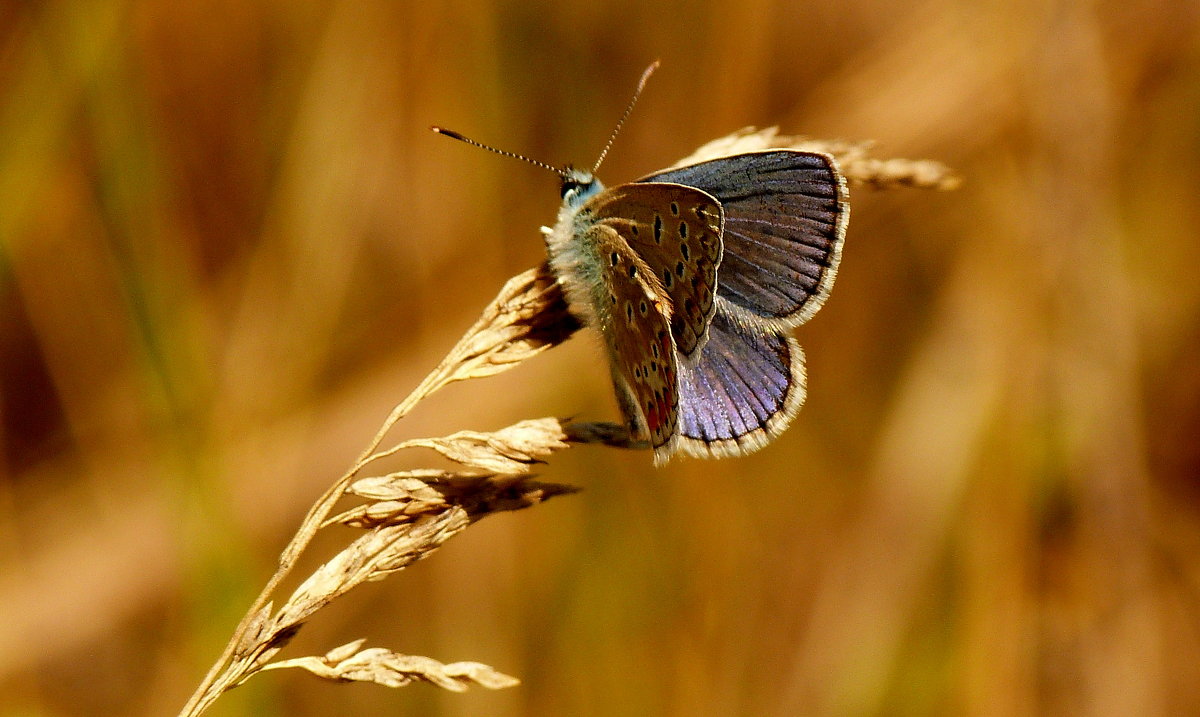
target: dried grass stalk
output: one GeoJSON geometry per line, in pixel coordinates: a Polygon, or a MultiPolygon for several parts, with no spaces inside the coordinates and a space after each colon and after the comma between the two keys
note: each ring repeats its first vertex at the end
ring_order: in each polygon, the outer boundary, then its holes
{"type": "MultiPolygon", "coordinates": [[[[221,694],[264,670],[299,668],[333,681],[365,681],[396,688],[419,680],[458,692],[472,684],[493,689],[517,685],[517,680],[473,661],[444,664],[428,658],[403,655],[381,648],[360,649],[365,641],[358,640],[321,655],[271,661],[311,617],[323,607],[363,583],[381,580],[430,554],[477,520],[496,512],[518,510],[576,490],[572,486],[533,480],[530,470],[552,454],[576,443],[596,443],[627,448],[648,448],[621,425],[610,423],[574,423],[552,418],[528,420],[494,432],[461,431],[445,437],[412,439],[381,448],[388,433],[416,404],[449,383],[498,374],[564,341],[581,326],[569,311],[556,281],[544,264],[512,278],[442,362],[389,415],[361,457],[317,500],[282,554],[277,569],[235,631],[226,648],[180,714],[188,717],[203,713],[221,694]],[[337,525],[363,531],[348,545],[308,576],[276,610],[271,598],[319,529],[337,525]],[[359,475],[374,463],[403,449],[428,448],[462,467],[454,470],[418,469],[372,476],[359,475]],[[346,497],[360,501],[334,515],[334,507],[346,497]]],[[[747,129],[708,144],[679,164],[772,147],[787,147],[825,152],[837,158],[850,181],[879,187],[906,186],[947,189],[958,183],[948,169],[935,162],[869,159],[867,145],[809,140],[779,135],[775,129],[747,129]]]]}
{"type": "Polygon", "coordinates": [[[405,400],[395,407],[362,456],[313,506],[281,557],[277,570],[236,630],[224,652],[180,714],[200,715],[223,693],[263,670],[297,667],[336,681],[369,681],[397,687],[419,679],[458,692],[473,684],[494,689],[518,683],[515,679],[475,662],[444,664],[428,658],[402,655],[382,648],[358,650],[361,640],[321,656],[270,661],[318,610],[363,583],[380,580],[426,556],[474,522],[492,513],[522,509],[575,490],[572,486],[535,481],[530,474],[532,467],[580,438],[570,435],[565,422],[552,418],[524,421],[492,433],[462,431],[446,437],[407,440],[380,449],[390,429],[422,399],[452,382],[498,374],[564,340],[580,327],[569,314],[555,281],[543,265],[513,278],[441,363],[405,400]],[[361,535],[319,567],[276,609],[270,599],[318,530],[335,524],[362,530],[361,535]],[[422,469],[360,478],[360,474],[379,459],[412,448],[430,448],[463,468],[456,470],[422,469]],[[331,518],[335,504],[347,497],[361,498],[361,502],[331,518]]]}
{"type": "Polygon", "coordinates": [[[429,658],[401,655],[382,648],[360,649],[365,640],[358,640],[333,650],[321,657],[305,657],[271,663],[263,669],[299,667],[326,679],[347,682],[371,682],[389,687],[400,687],[415,681],[425,681],[451,691],[462,692],[472,683],[492,689],[504,688],[519,684],[518,680],[477,662],[461,662],[443,664],[429,658]]]}

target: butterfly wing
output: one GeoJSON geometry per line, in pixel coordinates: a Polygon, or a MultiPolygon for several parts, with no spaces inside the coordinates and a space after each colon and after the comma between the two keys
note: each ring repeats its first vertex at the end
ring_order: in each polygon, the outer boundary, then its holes
{"type": "Polygon", "coordinates": [[[793,150],[771,150],[728,156],[658,173],[639,181],[654,183],[670,182],[695,187],[717,198],[724,210],[724,256],[717,293],[745,317],[776,328],[796,326],[808,320],[822,306],[832,286],[839,262],[850,209],[845,183],[833,159],[827,155],[793,150]]]}
{"type": "Polygon", "coordinates": [[[596,289],[594,303],[601,333],[609,354],[613,379],[621,409],[634,437],[646,441],[660,454],[672,452],[677,433],[678,413],[677,365],[674,343],[668,321],[669,301],[646,262],[637,254],[613,227],[605,223],[598,223],[583,230],[582,243],[591,249],[606,268],[596,289]]]}
{"type": "Polygon", "coordinates": [[[715,295],[718,288],[717,272],[722,260],[722,229],[723,215],[720,203],[706,192],[690,187],[666,183],[635,183],[615,186],[598,194],[580,210],[584,219],[610,228],[620,235],[648,266],[670,301],[670,328],[679,356],[689,361],[705,343],[708,325],[715,309],[715,295]]]}
{"type": "Polygon", "coordinates": [[[679,366],[679,450],[696,457],[723,457],[753,452],[765,446],[787,427],[805,399],[805,370],[802,350],[794,339],[776,330],[745,321],[740,311],[731,308],[725,300],[718,300],[718,308],[710,325],[708,341],[701,351],[697,363],[679,366]]]}

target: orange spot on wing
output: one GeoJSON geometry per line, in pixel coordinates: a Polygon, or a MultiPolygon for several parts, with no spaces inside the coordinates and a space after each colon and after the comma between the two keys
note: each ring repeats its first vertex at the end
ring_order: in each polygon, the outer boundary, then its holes
{"type": "Polygon", "coordinates": [[[656,433],[661,425],[661,416],[656,403],[652,402],[647,407],[647,414],[646,418],[649,429],[651,433],[656,433]]]}

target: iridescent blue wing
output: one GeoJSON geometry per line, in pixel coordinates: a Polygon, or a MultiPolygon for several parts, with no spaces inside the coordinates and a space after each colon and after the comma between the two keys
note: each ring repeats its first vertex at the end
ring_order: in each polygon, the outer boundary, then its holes
{"type": "Polygon", "coordinates": [[[778,331],[741,318],[741,312],[730,309],[727,301],[719,300],[718,308],[710,324],[708,339],[695,364],[679,364],[679,450],[696,457],[722,457],[745,454],[762,448],[786,428],[805,400],[805,370],[802,350],[794,339],[778,331]]]}
{"type": "Polygon", "coordinates": [[[823,304],[832,286],[839,263],[849,211],[846,185],[833,159],[823,154],[790,150],[769,150],[729,156],[657,173],[638,181],[676,183],[696,187],[715,197],[724,208],[723,256],[717,293],[748,318],[776,328],[796,326],[808,320],[823,304]]]}

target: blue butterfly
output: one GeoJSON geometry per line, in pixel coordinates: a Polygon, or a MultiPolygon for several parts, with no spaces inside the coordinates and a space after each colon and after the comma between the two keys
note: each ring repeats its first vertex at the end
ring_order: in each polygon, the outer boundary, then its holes
{"type": "MultiPolygon", "coordinates": [[[[834,158],[826,154],[788,149],[771,149],[730,155],[658,172],[633,182],[605,188],[592,172],[558,168],[489,147],[437,127],[438,132],[551,169],[561,176],[563,201],[554,228],[545,230],[549,265],[563,289],[573,314],[602,335],[620,408],[633,438],[649,444],[659,464],[678,452],[702,458],[747,454],[766,445],[787,427],[805,399],[806,378],[802,348],[786,331],[807,321],[827,299],[839,265],[849,213],[847,186],[834,158]]],[[[617,131],[627,116],[656,63],[646,70],[617,131]]],[[[595,167],[605,158],[611,138],[595,167]]]]}

